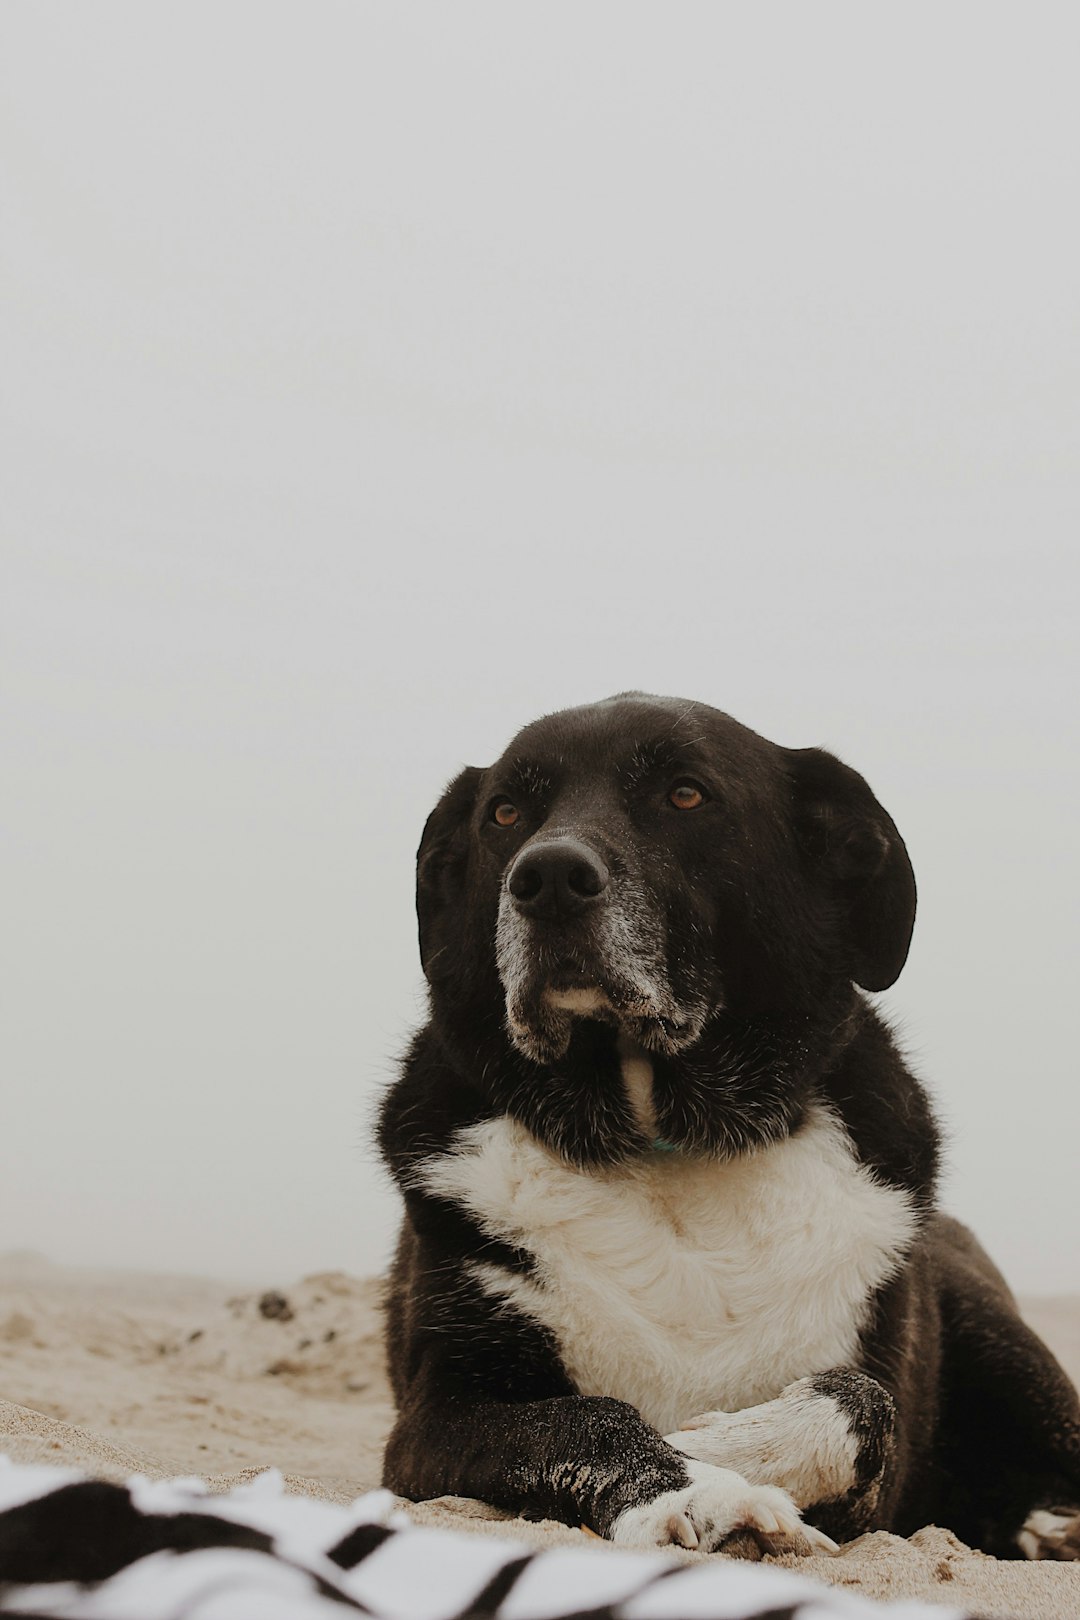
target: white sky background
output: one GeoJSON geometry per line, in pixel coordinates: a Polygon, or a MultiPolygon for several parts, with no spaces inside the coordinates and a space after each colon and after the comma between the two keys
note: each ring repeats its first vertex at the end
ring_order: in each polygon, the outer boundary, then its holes
{"type": "Polygon", "coordinates": [[[974,1225],[1020,1289],[1080,1288],[1078,1251],[1076,553],[1080,512],[1080,14],[1074,6],[679,4],[66,5],[7,2],[0,17],[3,439],[4,1103],[0,1150],[0,1247],[34,1246],[56,1257],[280,1280],[331,1266],[374,1272],[388,1255],[397,1209],[368,1144],[374,1102],[423,1006],[412,910],[413,854],[427,810],[462,762],[485,764],[535,714],[633,686],[705,699],[786,745],[827,745],[865,774],[906,835],[921,889],[914,949],[901,983],[883,999],[951,1132],[948,1204],[974,1225]]]}

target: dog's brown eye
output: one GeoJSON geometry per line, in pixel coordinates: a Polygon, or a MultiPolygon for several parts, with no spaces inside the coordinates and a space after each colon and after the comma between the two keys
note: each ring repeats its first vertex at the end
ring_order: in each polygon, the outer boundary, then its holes
{"type": "Polygon", "coordinates": [[[668,797],[670,802],[677,808],[687,810],[697,809],[704,801],[704,794],[695,784],[688,782],[682,782],[674,785],[669,791],[668,797]]]}
{"type": "Polygon", "coordinates": [[[506,827],[514,825],[519,818],[519,811],[509,800],[501,800],[494,806],[492,814],[494,820],[498,825],[506,827]]]}

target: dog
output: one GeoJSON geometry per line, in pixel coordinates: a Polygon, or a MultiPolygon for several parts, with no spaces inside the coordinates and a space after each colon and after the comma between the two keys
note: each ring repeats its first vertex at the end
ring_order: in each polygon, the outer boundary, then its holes
{"type": "Polygon", "coordinates": [[[385,1451],[384,1484],[407,1499],[463,1494],[528,1517],[561,1520],[633,1548],[675,1543],[704,1550],[820,1552],[874,1528],[906,1535],[932,1521],[996,1557],[1080,1557],[1080,1402],[1059,1363],[1021,1320],[1006,1283],[969,1231],[936,1207],[939,1136],[928,1099],[866,995],[892,986],[907,958],[917,897],[905,842],[863,778],[827,751],[779,747],[706,704],[627,693],[529,724],[492,768],[462,770],[426,822],[418,857],[416,908],[431,1010],[380,1110],[379,1148],[404,1198],[404,1221],[387,1291],[386,1348],[398,1415],[385,1451]]]}

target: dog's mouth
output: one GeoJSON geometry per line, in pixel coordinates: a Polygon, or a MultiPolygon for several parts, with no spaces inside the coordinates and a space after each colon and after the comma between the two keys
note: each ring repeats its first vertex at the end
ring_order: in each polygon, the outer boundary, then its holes
{"type": "Polygon", "coordinates": [[[591,963],[581,957],[560,955],[548,965],[541,961],[538,965],[538,977],[542,984],[542,995],[552,1004],[565,1005],[569,1010],[579,1001],[583,1008],[588,998],[607,1001],[603,983],[605,975],[598,964],[591,963]]]}
{"type": "Polygon", "coordinates": [[[518,1048],[540,1062],[554,1062],[566,1053],[575,1021],[588,1019],[604,1023],[632,1036],[645,1050],[674,1053],[698,1037],[702,1023],[693,1010],[689,1016],[656,986],[581,966],[561,969],[536,977],[528,988],[520,987],[517,994],[507,998],[507,1027],[518,1048]]]}
{"type": "Polygon", "coordinates": [[[546,1010],[579,1017],[595,1017],[605,1021],[616,1020],[624,1001],[626,988],[602,961],[592,958],[591,953],[561,954],[548,959],[544,951],[538,953],[535,971],[524,1003],[538,1003],[546,1010]]]}
{"type": "Polygon", "coordinates": [[[543,993],[547,1005],[563,1011],[585,1016],[607,1010],[614,1010],[602,989],[594,985],[549,985],[543,993]]]}
{"type": "Polygon", "coordinates": [[[683,1005],[670,984],[663,957],[662,928],[651,914],[639,917],[632,910],[609,907],[587,928],[562,925],[557,935],[518,916],[507,901],[500,908],[497,936],[498,967],[506,996],[507,1031],[520,1052],[545,1066],[560,1060],[567,1052],[576,1022],[589,1019],[615,1027],[649,1050],[675,1054],[698,1038],[708,1012],[704,1002],[683,1005]]]}

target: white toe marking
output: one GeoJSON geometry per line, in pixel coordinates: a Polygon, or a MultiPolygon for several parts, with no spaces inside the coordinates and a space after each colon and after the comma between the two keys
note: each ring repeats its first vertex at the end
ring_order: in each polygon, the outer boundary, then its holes
{"type": "Polygon", "coordinates": [[[785,1536],[803,1544],[803,1551],[814,1538],[802,1523],[798,1510],[786,1493],[772,1486],[755,1486],[733,1471],[690,1461],[691,1485],[662,1493],[649,1502],[624,1511],[614,1524],[610,1539],[621,1546],[645,1548],[674,1543],[711,1552],[736,1530],[746,1528],[770,1536],[785,1536]]]}
{"type": "Polygon", "coordinates": [[[1045,1510],[1034,1510],[1028,1517],[1016,1538],[1017,1543],[1026,1558],[1036,1560],[1046,1557],[1048,1548],[1052,1548],[1064,1540],[1066,1533],[1077,1523],[1077,1515],[1061,1515],[1045,1510]]]}

